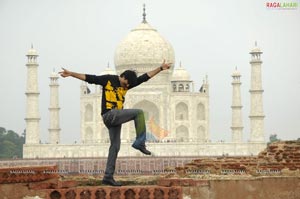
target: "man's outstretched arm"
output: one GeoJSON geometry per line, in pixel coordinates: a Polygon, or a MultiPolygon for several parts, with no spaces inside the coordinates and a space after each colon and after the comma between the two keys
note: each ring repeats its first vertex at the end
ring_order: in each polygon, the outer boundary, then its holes
{"type": "Polygon", "coordinates": [[[73,72],[68,70],[64,68],[63,67],[61,72],[59,72],[60,75],[65,78],[66,77],[72,77],[85,81],[86,79],[86,75],[84,74],[73,72]]]}
{"type": "Polygon", "coordinates": [[[166,63],[165,60],[164,60],[160,67],[157,68],[151,71],[147,72],[147,75],[151,78],[163,70],[166,70],[170,68],[172,63],[166,63]]]}

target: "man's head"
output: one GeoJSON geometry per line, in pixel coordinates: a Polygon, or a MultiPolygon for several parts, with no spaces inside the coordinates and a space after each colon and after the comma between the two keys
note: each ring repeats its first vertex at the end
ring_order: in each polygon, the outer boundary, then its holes
{"type": "Polygon", "coordinates": [[[137,82],[137,75],[135,71],[129,70],[127,70],[123,72],[120,76],[121,77],[120,80],[121,86],[126,88],[134,86],[137,82]]]}

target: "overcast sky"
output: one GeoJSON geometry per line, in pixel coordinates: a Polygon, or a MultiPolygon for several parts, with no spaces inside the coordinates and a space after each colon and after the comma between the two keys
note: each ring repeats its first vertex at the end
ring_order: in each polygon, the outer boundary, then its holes
{"type": "MultiPolygon", "coordinates": [[[[249,139],[250,85],[250,57],[249,53],[253,48],[256,40],[263,53],[262,57],[263,99],[264,106],[266,141],[274,132],[283,140],[300,138],[300,0],[292,0],[287,2],[297,2],[299,6],[295,9],[270,9],[266,7],[267,0],[232,0],[222,1],[200,0],[143,0],[109,0],[28,0],[24,1],[14,0],[0,0],[0,62],[1,72],[0,83],[1,87],[0,98],[0,126],[21,134],[26,127],[25,120],[26,98],[25,94],[27,69],[25,65],[27,61],[26,55],[32,43],[39,55],[38,60],[39,66],[38,71],[40,110],[41,141],[47,142],[48,138],[49,116],[49,77],[54,68],[58,72],[62,66],[77,72],[98,74],[104,70],[108,62],[113,66],[114,52],[117,45],[126,35],[142,21],[142,4],[146,4],[147,21],[152,26],[171,43],[175,51],[176,68],[180,61],[190,74],[195,84],[195,90],[199,89],[203,78],[208,75],[210,90],[210,129],[212,141],[224,140],[231,141],[231,129],[232,73],[236,66],[241,73],[241,88],[243,109],[244,137],[245,141],[249,139]]],[[[71,143],[80,138],[80,81],[73,79],[59,79],[60,103],[60,117],[61,137],[63,143],[71,143]]],[[[286,2],[280,0],[276,2],[286,2]]]]}

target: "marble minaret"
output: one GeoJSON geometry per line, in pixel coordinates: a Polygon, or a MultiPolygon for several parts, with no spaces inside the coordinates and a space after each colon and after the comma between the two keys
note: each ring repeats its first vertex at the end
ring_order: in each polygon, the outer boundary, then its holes
{"type": "Polygon", "coordinates": [[[251,56],[251,62],[250,60],[251,68],[251,79],[250,98],[251,102],[250,106],[250,116],[249,114],[250,122],[250,142],[263,142],[265,141],[264,134],[264,122],[263,101],[262,76],[261,71],[261,63],[262,65],[261,57],[262,51],[257,47],[257,43],[255,41],[255,48],[250,52],[251,56]]]}
{"type": "Polygon", "coordinates": [[[32,45],[31,48],[26,55],[28,59],[28,61],[26,65],[27,67],[27,75],[26,98],[26,119],[25,117],[26,125],[26,137],[25,144],[39,144],[40,142],[40,127],[39,123],[40,119],[39,110],[39,93],[40,95],[38,88],[38,66],[37,59],[38,55],[36,50],[35,50],[32,45]]]}
{"type": "Polygon", "coordinates": [[[54,71],[50,76],[50,82],[49,87],[50,85],[50,104],[49,108],[50,116],[50,125],[49,130],[50,144],[59,144],[60,142],[60,133],[59,116],[59,109],[60,111],[59,104],[59,94],[58,90],[59,86],[58,81],[58,73],[57,75],[54,71]]]}
{"type": "Polygon", "coordinates": [[[237,142],[241,143],[242,141],[243,122],[242,121],[242,112],[241,93],[240,88],[241,84],[240,79],[241,75],[240,74],[237,70],[237,67],[236,69],[231,76],[233,77],[232,86],[233,90],[232,95],[232,107],[231,105],[232,111],[232,124],[231,128],[232,132],[232,142],[237,142]]]}

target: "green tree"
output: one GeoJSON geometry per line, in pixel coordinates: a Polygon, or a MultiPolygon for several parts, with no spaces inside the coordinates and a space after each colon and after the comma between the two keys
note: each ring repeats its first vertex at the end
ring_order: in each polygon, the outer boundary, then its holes
{"type": "Polygon", "coordinates": [[[0,140],[5,133],[6,133],[6,129],[2,127],[0,127],[0,140]]]}
{"type": "Polygon", "coordinates": [[[268,143],[272,143],[278,141],[279,141],[281,140],[277,138],[277,134],[271,134],[269,138],[270,142],[268,143]]]}
{"type": "Polygon", "coordinates": [[[17,146],[13,143],[11,141],[5,140],[2,142],[1,149],[2,147],[2,152],[0,157],[3,158],[11,158],[15,156],[17,151],[16,150],[17,146]]]}
{"type": "Polygon", "coordinates": [[[14,131],[10,130],[7,131],[5,128],[1,127],[0,128],[0,158],[16,158],[14,157],[22,158],[23,150],[23,145],[25,142],[25,135],[20,136],[16,133],[14,131]]]}

